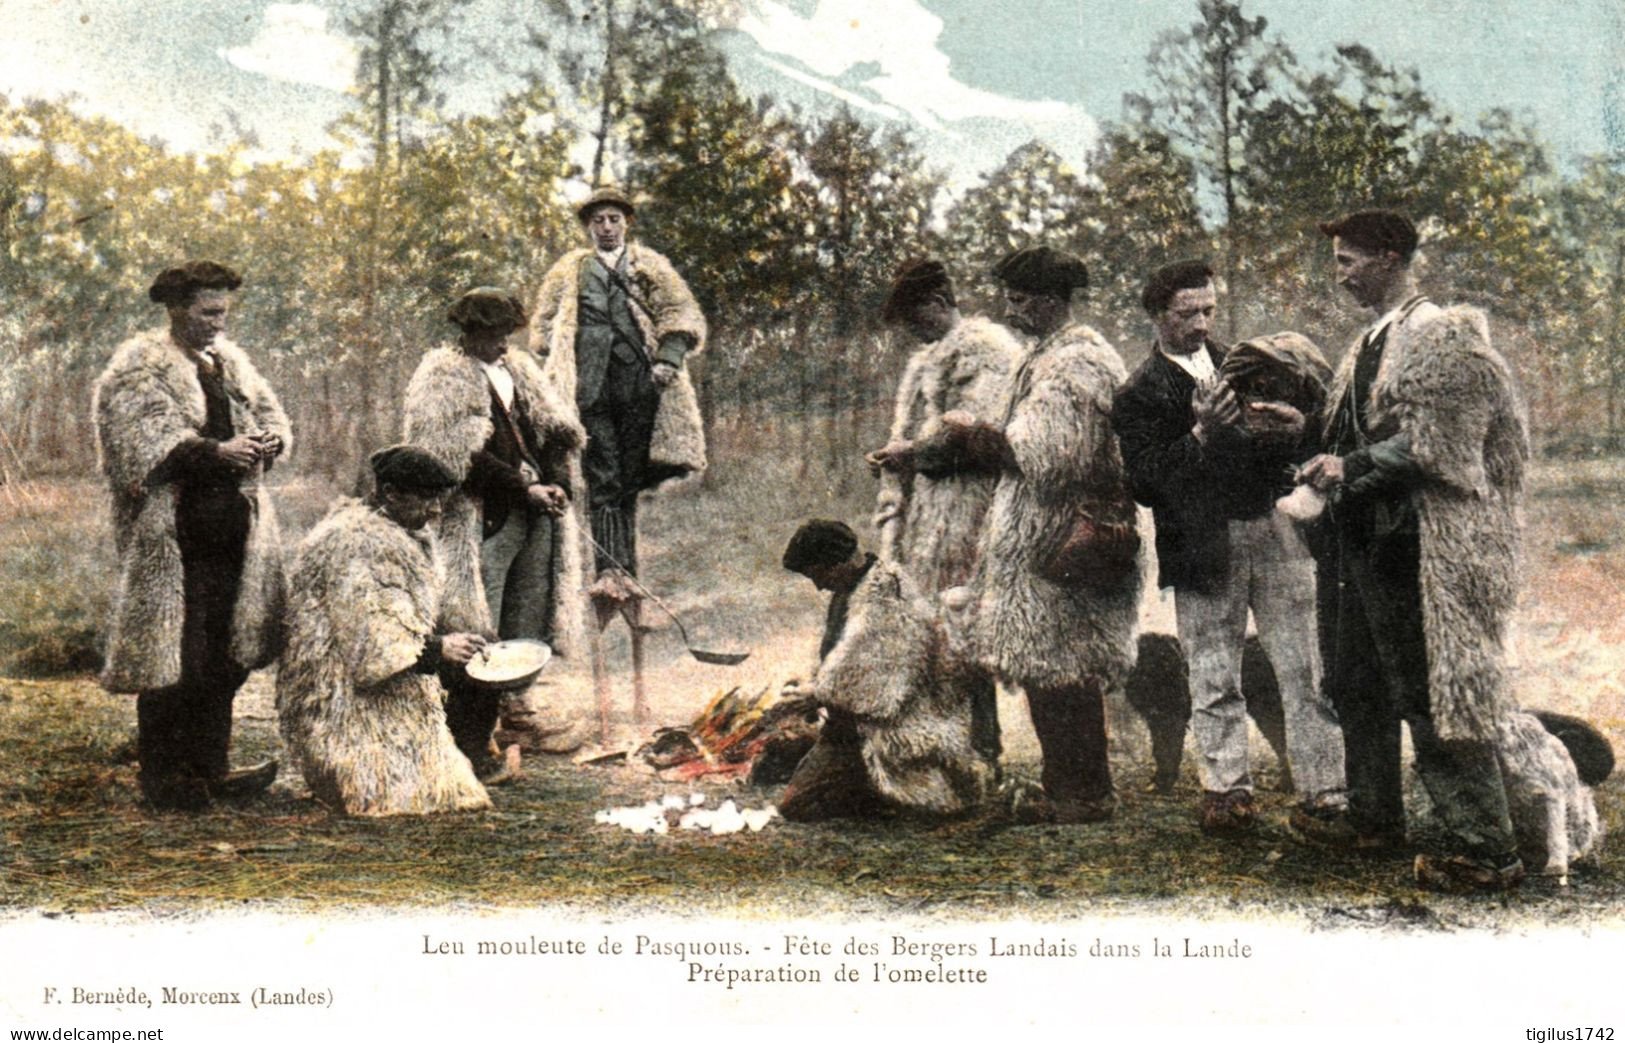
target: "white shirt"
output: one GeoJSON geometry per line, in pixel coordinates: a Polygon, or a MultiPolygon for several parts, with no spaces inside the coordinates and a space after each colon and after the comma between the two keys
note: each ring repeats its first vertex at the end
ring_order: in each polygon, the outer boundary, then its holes
{"type": "Polygon", "coordinates": [[[595,249],[596,256],[606,269],[613,271],[617,270],[621,259],[625,251],[625,244],[620,248],[612,252],[595,249]]]}
{"type": "Polygon", "coordinates": [[[504,407],[511,410],[513,406],[515,391],[514,377],[500,359],[495,362],[479,361],[492,387],[496,392],[504,407]]]}
{"type": "Polygon", "coordinates": [[[1197,350],[1185,355],[1176,354],[1165,351],[1159,343],[1158,351],[1193,377],[1199,387],[1208,388],[1217,382],[1217,373],[1210,354],[1205,345],[1197,350]]]}

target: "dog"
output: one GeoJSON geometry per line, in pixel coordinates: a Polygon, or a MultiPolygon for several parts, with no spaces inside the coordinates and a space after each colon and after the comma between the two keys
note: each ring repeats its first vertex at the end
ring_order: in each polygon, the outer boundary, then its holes
{"type": "MultiPolygon", "coordinates": [[[[1151,785],[1158,794],[1171,793],[1177,783],[1192,706],[1187,662],[1177,637],[1165,634],[1144,634],[1139,637],[1137,663],[1125,685],[1125,698],[1131,708],[1143,718],[1150,732],[1155,769],[1151,785]]],[[[1281,790],[1290,791],[1293,786],[1286,753],[1284,716],[1277,677],[1257,637],[1246,639],[1241,660],[1241,687],[1249,715],[1275,754],[1281,769],[1281,790]]]]}
{"type": "Polygon", "coordinates": [[[1518,711],[1508,715],[1498,729],[1495,743],[1520,854],[1526,864],[1542,866],[1542,874],[1556,879],[1560,886],[1568,885],[1569,865],[1593,855],[1603,834],[1591,788],[1605,779],[1613,770],[1614,758],[1610,742],[1584,720],[1555,713],[1518,711]]]}

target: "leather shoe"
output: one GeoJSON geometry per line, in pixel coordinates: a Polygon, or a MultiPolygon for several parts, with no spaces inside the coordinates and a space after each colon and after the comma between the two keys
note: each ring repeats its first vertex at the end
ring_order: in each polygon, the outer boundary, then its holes
{"type": "Polygon", "coordinates": [[[1236,789],[1225,793],[1210,791],[1204,792],[1199,818],[1201,830],[1210,835],[1225,835],[1250,831],[1256,824],[1257,816],[1251,791],[1236,789]]]}
{"type": "Polygon", "coordinates": [[[1505,860],[1491,860],[1477,859],[1462,855],[1447,856],[1418,854],[1414,863],[1414,874],[1418,885],[1431,890],[1455,894],[1504,892],[1515,888],[1525,877],[1525,869],[1521,860],[1514,855],[1505,860]]]}
{"type": "Polygon", "coordinates": [[[219,778],[211,781],[208,788],[213,797],[229,800],[240,800],[257,796],[268,788],[277,777],[279,766],[275,759],[270,759],[257,764],[231,770],[219,778]]]}

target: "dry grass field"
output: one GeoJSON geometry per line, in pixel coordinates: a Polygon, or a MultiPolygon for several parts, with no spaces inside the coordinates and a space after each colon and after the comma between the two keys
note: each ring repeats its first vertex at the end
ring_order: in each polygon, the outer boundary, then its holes
{"type": "MultiPolygon", "coordinates": [[[[1196,781],[1188,759],[1180,790],[1167,798],[1143,792],[1150,769],[1142,730],[1117,707],[1112,752],[1123,806],[1115,821],[1094,828],[1012,827],[989,817],[939,824],[900,820],[798,827],[775,821],[760,833],[636,835],[592,821],[595,810],[694,791],[760,808],[777,794],[732,783],[668,784],[635,766],[577,767],[566,758],[533,758],[519,783],[495,791],[492,813],[366,822],[329,814],[286,771],[265,801],[197,816],[149,813],[139,804],[133,759],[134,700],[104,694],[93,681],[94,639],[109,595],[111,552],[101,490],[90,482],[7,491],[0,503],[0,732],[0,903],[21,910],[198,910],[243,903],[313,911],[340,905],[416,907],[537,905],[620,914],[845,915],[1022,916],[1039,920],[1116,910],[1187,916],[1261,914],[1319,926],[1479,927],[1618,924],[1625,913],[1625,860],[1610,837],[1596,866],[1579,870],[1568,888],[1535,878],[1515,895],[1493,900],[1444,899],[1415,890],[1403,861],[1346,861],[1300,845],[1286,829],[1287,798],[1273,790],[1274,760],[1260,745],[1267,822],[1253,838],[1218,844],[1195,827],[1196,781]]],[[[871,486],[858,475],[847,493],[787,478],[785,445],[716,476],[714,487],[662,493],[644,513],[646,580],[682,614],[697,645],[753,650],[741,667],[702,666],[686,656],[673,628],[651,638],[654,724],[683,724],[716,692],[807,673],[824,609],[809,584],[780,570],[777,554],[798,520],[815,515],[866,519],[871,486]]],[[[1528,571],[1513,647],[1524,704],[1583,714],[1625,743],[1625,622],[1624,463],[1539,464],[1528,499],[1528,571]]],[[[238,699],[237,759],[279,753],[268,677],[259,675],[238,699]]],[[[1038,755],[1018,694],[1003,697],[1008,772],[1033,773],[1038,755]]],[[[331,491],[293,481],[279,489],[286,532],[301,533],[320,515],[331,491]]],[[[590,714],[590,687],[576,670],[550,674],[549,699],[564,712],[590,714]]],[[[1625,795],[1617,776],[1599,788],[1598,805],[1611,832],[1625,824],[1625,795]]],[[[1170,628],[1171,604],[1148,595],[1144,625],[1170,628]]],[[[630,701],[623,646],[610,642],[621,706],[630,701]]]]}

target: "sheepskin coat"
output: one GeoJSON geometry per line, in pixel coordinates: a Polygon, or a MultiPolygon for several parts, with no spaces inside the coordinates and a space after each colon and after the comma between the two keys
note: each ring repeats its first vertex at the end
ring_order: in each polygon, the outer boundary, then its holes
{"type": "Polygon", "coordinates": [[[875,561],[851,595],[841,638],[822,661],[815,679],[816,696],[821,703],[849,711],[856,719],[864,765],[871,783],[884,799],[899,806],[939,814],[955,813],[979,802],[991,783],[991,769],[971,746],[971,707],[960,686],[951,683],[942,632],[910,581],[894,562],[875,561]]]}
{"type": "MultiPolygon", "coordinates": [[[[694,341],[686,357],[697,356],[704,348],[708,324],[687,284],[663,255],[630,241],[625,245],[627,282],[631,290],[630,308],[643,334],[644,347],[652,359],[662,337],[675,333],[687,334],[694,341]]],[[[594,250],[579,247],[560,258],[544,277],[531,311],[530,349],[542,358],[547,377],[568,401],[575,402],[577,393],[576,347],[581,265],[593,262],[594,250]]],[[[707,466],[703,424],[694,386],[685,366],[679,368],[676,382],[662,391],[650,447],[650,465],[655,472],[693,473],[707,466]]]]}
{"type": "Polygon", "coordinates": [[[1094,506],[1133,515],[1123,464],[1110,421],[1114,393],[1127,376],[1119,354],[1092,328],[1074,323],[1050,334],[1031,348],[1013,373],[1002,426],[1015,463],[999,480],[985,523],[974,580],[974,644],[982,661],[1002,679],[1028,687],[1074,684],[1095,676],[1111,689],[1125,678],[1134,661],[1134,635],[1140,584],[1138,570],[1116,590],[1057,584],[1040,576],[1041,567],[1070,534],[1078,509],[1094,506]]]}
{"type": "MultiPolygon", "coordinates": [[[[881,534],[880,556],[900,564],[923,590],[933,594],[968,581],[974,564],[983,522],[997,482],[996,476],[978,473],[951,474],[938,477],[886,470],[881,475],[875,522],[881,534]]],[[[942,414],[956,410],[965,411],[982,421],[996,423],[1001,417],[1010,370],[1021,345],[1007,329],[983,317],[962,318],[945,337],[918,350],[909,360],[897,394],[890,442],[928,438],[939,429],[942,414]]]]}
{"type": "MultiPolygon", "coordinates": [[[[176,527],[177,485],[172,482],[147,483],[153,469],[183,443],[200,438],[206,421],[206,402],[193,357],[177,344],[166,327],[139,333],[121,344],[93,387],[93,414],[101,468],[110,485],[118,570],[101,684],[113,692],[139,692],[164,688],[180,681],[184,608],[183,571],[176,527]]],[[[270,662],[278,652],[285,584],[280,535],[272,502],[263,482],[262,464],[243,474],[240,487],[253,506],[240,587],[233,612],[230,655],[239,666],[253,670],[270,662]]],[[[280,436],[287,452],[293,440],[288,420],[277,398],[241,348],[220,337],[213,346],[224,385],[233,397],[232,422],[235,433],[280,436]]]]}
{"type": "MultiPolygon", "coordinates": [[[[408,383],[404,407],[404,439],[430,453],[461,481],[467,477],[473,454],[486,446],[495,429],[489,381],[480,362],[449,343],[427,353],[408,383]]],[[[449,497],[436,532],[447,573],[441,616],[448,629],[496,636],[481,576],[482,504],[459,488],[449,497]]],[[[503,357],[540,441],[560,440],[570,448],[570,493],[575,504],[585,503],[578,453],[586,438],[572,403],[549,384],[536,360],[521,350],[509,349],[503,357]]],[[[554,600],[551,614],[554,651],[569,658],[582,648],[584,541],[576,509],[569,509],[558,519],[551,588],[554,600]]]]}
{"type": "MultiPolygon", "coordinates": [[[[1425,300],[1392,323],[1368,402],[1363,405],[1369,435],[1375,442],[1405,434],[1420,477],[1411,494],[1419,516],[1422,608],[1432,721],[1445,740],[1494,740],[1498,722],[1510,709],[1503,660],[1503,640],[1517,592],[1521,486],[1529,452],[1524,410],[1509,365],[1490,345],[1485,315],[1470,307],[1441,308],[1425,300]]],[[[1352,382],[1357,350],[1347,351],[1332,387],[1329,403],[1342,403],[1352,382]]]]}
{"type": "Polygon", "coordinates": [[[445,577],[434,536],[427,530],[414,534],[363,501],[342,500],[301,544],[290,583],[288,640],[277,677],[276,700],[282,734],[316,799],[352,815],[422,814],[489,807],[489,798],[467,758],[457,749],[446,723],[443,689],[435,674],[414,669],[437,628],[445,577]]]}

